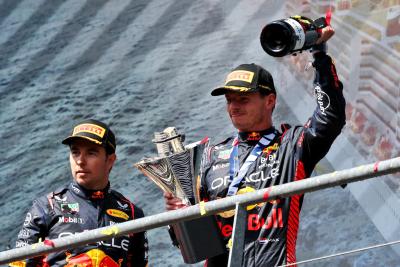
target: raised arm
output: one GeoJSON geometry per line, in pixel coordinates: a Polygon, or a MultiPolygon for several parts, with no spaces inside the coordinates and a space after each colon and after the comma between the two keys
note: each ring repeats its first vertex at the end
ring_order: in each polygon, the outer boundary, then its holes
{"type": "Polygon", "coordinates": [[[345,100],[343,94],[343,86],[337,75],[336,68],[332,59],[326,52],[325,42],[333,36],[334,30],[329,26],[324,28],[320,39],[321,43],[314,49],[313,54],[314,60],[313,65],[315,69],[314,88],[314,95],[316,103],[316,108],[312,116],[305,125],[304,132],[304,140],[302,146],[302,157],[312,165],[316,164],[321,158],[325,156],[335,139],[340,133],[345,123],[345,100]]]}

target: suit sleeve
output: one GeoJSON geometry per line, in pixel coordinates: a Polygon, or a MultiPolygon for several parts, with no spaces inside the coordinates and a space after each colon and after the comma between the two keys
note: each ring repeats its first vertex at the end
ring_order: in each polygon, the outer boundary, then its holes
{"type": "MultiPolygon", "coordinates": [[[[35,200],[31,208],[27,213],[21,229],[18,234],[16,242],[16,248],[22,247],[34,244],[44,240],[47,235],[47,213],[45,212],[46,208],[41,200],[35,200]]],[[[25,266],[42,266],[44,257],[40,256],[20,262],[26,264],[25,266]]],[[[15,262],[10,264],[10,266],[21,266],[15,262]]]]}
{"type": "Polygon", "coordinates": [[[319,52],[314,55],[315,78],[314,79],[314,95],[316,103],[316,108],[312,116],[305,125],[297,143],[300,148],[301,153],[300,158],[309,168],[313,168],[317,162],[325,156],[329,150],[336,137],[340,134],[342,129],[345,124],[345,100],[343,94],[343,87],[342,83],[338,78],[335,66],[331,57],[323,52],[319,52]]]}
{"type": "MultiPolygon", "coordinates": [[[[148,243],[147,236],[146,232],[139,232],[141,233],[136,233],[132,236],[130,244],[130,265],[127,266],[134,266],[143,267],[147,266],[148,262],[148,243]]],[[[136,206],[135,207],[135,219],[141,218],[145,216],[142,210],[136,206]]]]}

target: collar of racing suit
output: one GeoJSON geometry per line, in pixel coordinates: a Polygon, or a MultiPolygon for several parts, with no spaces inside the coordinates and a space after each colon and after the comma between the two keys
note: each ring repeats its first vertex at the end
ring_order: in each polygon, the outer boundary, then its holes
{"type": "Polygon", "coordinates": [[[238,132],[239,142],[246,142],[252,144],[252,143],[256,144],[263,136],[271,133],[275,131],[275,129],[274,127],[270,127],[270,128],[260,131],[248,132],[238,132]]]}
{"type": "Polygon", "coordinates": [[[110,189],[110,183],[108,183],[106,187],[104,189],[100,190],[90,190],[85,188],[81,186],[75,181],[74,181],[72,182],[71,182],[70,186],[73,192],[77,195],[84,198],[92,200],[97,200],[104,199],[107,194],[109,193],[110,189]]]}

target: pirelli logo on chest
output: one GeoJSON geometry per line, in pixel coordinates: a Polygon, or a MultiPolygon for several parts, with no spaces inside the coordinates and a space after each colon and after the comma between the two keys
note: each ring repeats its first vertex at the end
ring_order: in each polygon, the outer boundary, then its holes
{"type": "Polygon", "coordinates": [[[119,210],[113,209],[108,209],[107,208],[106,213],[109,215],[113,217],[121,218],[128,221],[129,217],[125,212],[119,210]]]}
{"type": "Polygon", "coordinates": [[[80,124],[74,128],[73,133],[72,135],[74,136],[79,133],[84,132],[90,133],[100,137],[101,138],[103,138],[104,135],[106,130],[103,128],[97,125],[91,124],[80,124]]]}
{"type": "Polygon", "coordinates": [[[237,81],[242,81],[250,83],[252,82],[254,75],[254,73],[249,71],[239,70],[238,70],[230,73],[227,77],[225,84],[229,83],[229,82],[234,80],[237,81]]]}

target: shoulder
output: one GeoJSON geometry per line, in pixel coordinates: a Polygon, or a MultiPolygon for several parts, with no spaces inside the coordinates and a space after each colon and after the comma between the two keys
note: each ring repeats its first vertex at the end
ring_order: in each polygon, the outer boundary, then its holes
{"type": "Polygon", "coordinates": [[[142,209],[131,201],[121,193],[113,189],[111,189],[110,192],[111,195],[114,200],[117,201],[120,206],[129,205],[131,208],[134,215],[134,218],[137,218],[144,217],[144,213],[142,209]]]}
{"type": "Polygon", "coordinates": [[[229,137],[224,139],[224,140],[217,143],[209,146],[204,150],[203,157],[203,166],[206,166],[210,164],[217,158],[225,158],[224,152],[227,156],[235,136],[231,136],[229,137]]]}
{"type": "Polygon", "coordinates": [[[45,195],[40,196],[33,200],[32,205],[34,207],[41,207],[43,209],[47,208],[48,204],[49,206],[48,194],[50,194],[52,193],[49,193],[45,195]]]}
{"type": "Polygon", "coordinates": [[[56,198],[63,198],[63,196],[69,189],[68,185],[64,185],[57,188],[53,191],[47,193],[33,200],[33,203],[34,205],[45,206],[49,205],[49,201],[52,199],[56,198]]]}
{"type": "Polygon", "coordinates": [[[209,147],[210,151],[214,152],[215,151],[219,151],[224,150],[231,147],[232,145],[232,143],[235,138],[235,136],[230,136],[219,142],[209,147]]]}
{"type": "Polygon", "coordinates": [[[144,212],[142,209],[142,208],[139,207],[134,205],[134,213],[135,217],[133,218],[137,219],[140,218],[145,217],[144,212]]]}
{"type": "Polygon", "coordinates": [[[281,127],[281,132],[278,132],[278,136],[280,136],[280,140],[282,144],[283,143],[296,139],[297,139],[300,137],[302,132],[303,132],[304,126],[300,125],[295,125],[293,126],[289,124],[285,123],[282,123],[280,129],[281,127]]]}
{"type": "Polygon", "coordinates": [[[234,135],[230,135],[232,136],[227,137],[224,139],[218,142],[214,145],[211,146],[215,147],[223,146],[229,144],[230,144],[230,142],[234,140],[235,136],[234,135]]]}
{"type": "Polygon", "coordinates": [[[110,194],[114,199],[126,202],[133,203],[130,200],[121,193],[113,189],[110,189],[110,194]]]}

